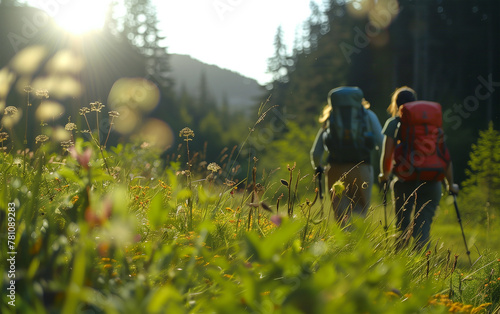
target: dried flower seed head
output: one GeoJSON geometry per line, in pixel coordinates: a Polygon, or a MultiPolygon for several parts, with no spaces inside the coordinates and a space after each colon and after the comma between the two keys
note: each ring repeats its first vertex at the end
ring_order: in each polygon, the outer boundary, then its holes
{"type": "Polygon", "coordinates": [[[6,115],[13,115],[18,113],[18,109],[14,106],[9,106],[5,108],[4,113],[6,115]]]}
{"type": "Polygon", "coordinates": [[[90,109],[88,107],[84,107],[80,109],[79,112],[80,115],[84,115],[90,112],[90,109]]]}
{"type": "Polygon", "coordinates": [[[49,139],[48,136],[44,135],[37,135],[35,139],[36,143],[40,143],[38,142],[42,143],[45,142],[49,139]]]}
{"type": "Polygon", "coordinates": [[[25,85],[24,92],[29,93],[33,92],[33,88],[29,85],[27,85],[26,87],[25,85]]]}
{"type": "Polygon", "coordinates": [[[118,115],[120,115],[118,111],[111,111],[108,113],[110,117],[115,118],[120,116],[118,115]]]}
{"type": "Polygon", "coordinates": [[[91,109],[89,110],[94,111],[101,112],[101,109],[105,106],[100,102],[97,101],[93,103],[90,103],[91,109]]]}
{"type": "Polygon", "coordinates": [[[180,137],[186,137],[186,139],[189,137],[194,137],[194,133],[190,128],[186,127],[182,129],[179,134],[180,137]]]}
{"type": "Polygon", "coordinates": [[[207,170],[211,171],[213,173],[218,172],[221,168],[217,163],[213,162],[211,163],[207,166],[207,170]]]}
{"type": "Polygon", "coordinates": [[[67,149],[73,146],[75,144],[70,140],[66,140],[68,141],[63,141],[61,142],[61,146],[66,149],[67,149]]]}
{"type": "Polygon", "coordinates": [[[43,99],[47,99],[49,98],[49,94],[47,90],[37,90],[35,94],[36,96],[37,97],[43,99]]]}
{"type": "Polygon", "coordinates": [[[8,139],[9,136],[8,133],[4,132],[1,132],[0,135],[0,142],[2,142],[8,139]]]}
{"type": "Polygon", "coordinates": [[[71,131],[76,129],[77,127],[75,123],[70,122],[65,125],[65,130],[71,131]]]}

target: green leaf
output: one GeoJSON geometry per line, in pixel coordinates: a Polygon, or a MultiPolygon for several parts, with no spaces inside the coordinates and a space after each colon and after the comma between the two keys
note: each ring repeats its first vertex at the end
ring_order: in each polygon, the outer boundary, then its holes
{"type": "Polygon", "coordinates": [[[75,313],[78,306],[79,298],[81,290],[82,289],[85,277],[85,271],[87,259],[86,252],[85,248],[81,248],[76,254],[73,264],[71,275],[71,280],[68,289],[67,297],[63,306],[62,313],[75,313]]]}
{"type": "Polygon", "coordinates": [[[105,173],[101,173],[97,175],[92,177],[92,180],[96,182],[108,181],[112,181],[115,179],[110,175],[105,173]]]}
{"type": "Polygon", "coordinates": [[[161,312],[165,310],[165,308],[169,308],[171,311],[174,304],[179,310],[183,310],[182,305],[183,298],[175,287],[169,286],[163,286],[156,291],[149,302],[147,308],[149,313],[156,313],[161,312]]]}
{"type": "Polygon", "coordinates": [[[184,200],[188,199],[192,197],[192,191],[190,189],[186,188],[179,191],[179,193],[177,195],[177,199],[180,200],[184,200]]]}
{"type": "Polygon", "coordinates": [[[64,178],[69,182],[74,182],[78,184],[83,187],[84,185],[83,181],[75,172],[75,171],[66,167],[62,167],[56,172],[64,178]]]}
{"type": "Polygon", "coordinates": [[[151,202],[148,214],[148,217],[150,225],[153,229],[156,229],[162,225],[165,221],[167,217],[167,212],[166,208],[163,207],[162,197],[160,194],[156,194],[153,198],[151,202]]]}
{"type": "Polygon", "coordinates": [[[248,255],[253,256],[257,259],[264,262],[272,260],[272,259],[275,254],[280,255],[288,244],[293,243],[292,241],[303,227],[302,223],[295,221],[285,221],[281,226],[265,239],[260,238],[258,235],[252,232],[247,234],[246,240],[249,252],[248,255]]]}
{"type": "Polygon", "coordinates": [[[37,256],[37,258],[34,258],[30,264],[28,271],[27,278],[28,278],[31,280],[35,275],[40,265],[40,260],[37,256]]]}
{"type": "Polygon", "coordinates": [[[122,152],[123,148],[123,144],[119,144],[115,147],[111,147],[111,150],[116,154],[120,154],[122,152]]]}
{"type": "Polygon", "coordinates": [[[211,195],[205,191],[202,186],[199,186],[198,191],[198,198],[200,203],[203,204],[207,204],[205,203],[211,204],[215,203],[217,200],[217,196],[211,195]]]}

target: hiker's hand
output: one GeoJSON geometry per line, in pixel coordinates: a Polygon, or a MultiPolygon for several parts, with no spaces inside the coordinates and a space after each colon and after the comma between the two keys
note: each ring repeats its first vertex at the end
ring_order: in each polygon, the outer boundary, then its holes
{"type": "Polygon", "coordinates": [[[389,178],[389,176],[383,173],[380,173],[378,177],[379,184],[380,183],[382,184],[388,182],[389,178]]]}
{"type": "Polygon", "coordinates": [[[459,191],[459,187],[458,184],[452,184],[448,186],[449,193],[453,195],[457,195],[459,191]]]}
{"type": "Polygon", "coordinates": [[[324,171],[323,167],[321,166],[317,166],[315,170],[315,171],[316,174],[321,173],[321,175],[324,171]]]}

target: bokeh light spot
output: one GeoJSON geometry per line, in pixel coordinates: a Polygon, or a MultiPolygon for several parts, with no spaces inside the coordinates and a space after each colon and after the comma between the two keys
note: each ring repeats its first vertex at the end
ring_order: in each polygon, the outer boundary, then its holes
{"type": "Polygon", "coordinates": [[[31,75],[40,67],[41,63],[47,54],[46,48],[42,46],[31,46],[26,48],[25,48],[15,55],[11,62],[11,66],[14,71],[21,75],[31,75]]]}
{"type": "Polygon", "coordinates": [[[52,101],[45,101],[40,104],[35,113],[37,119],[41,121],[46,121],[53,120],[62,116],[64,112],[64,108],[60,103],[52,101]]]}
{"type": "Polygon", "coordinates": [[[50,137],[51,138],[56,142],[62,142],[71,140],[71,133],[68,131],[63,128],[65,127],[60,126],[56,126],[52,130],[51,129],[52,133],[50,137]]]}
{"type": "Polygon", "coordinates": [[[113,109],[119,111],[121,107],[126,106],[130,108],[136,109],[144,113],[149,113],[157,106],[160,99],[160,93],[158,87],[153,83],[143,78],[122,78],[115,82],[108,96],[108,102],[113,109]]]}
{"type": "Polygon", "coordinates": [[[129,134],[133,132],[139,125],[141,121],[140,115],[135,111],[130,108],[124,106],[119,109],[120,116],[115,119],[114,129],[118,132],[122,134],[129,134]]]}
{"type": "Polygon", "coordinates": [[[162,121],[157,119],[152,118],[147,121],[142,127],[137,135],[138,139],[147,143],[152,147],[159,149],[163,151],[167,149],[172,145],[174,141],[174,137],[173,132],[169,125],[162,121]]]}
{"type": "MultiPolygon", "coordinates": [[[[6,67],[4,67],[0,72],[0,99],[5,99],[10,91],[11,87],[15,80],[17,76],[6,67]]],[[[0,107],[0,111],[4,109],[0,107]]]]}
{"type": "Polygon", "coordinates": [[[50,59],[46,66],[46,71],[53,73],[74,74],[78,74],[83,68],[84,63],[81,57],[78,57],[72,50],[66,49],[58,52],[50,59]]]}

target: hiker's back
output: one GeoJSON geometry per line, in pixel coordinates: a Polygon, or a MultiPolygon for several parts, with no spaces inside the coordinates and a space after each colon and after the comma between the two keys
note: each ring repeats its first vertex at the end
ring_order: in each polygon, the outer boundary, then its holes
{"type": "Polygon", "coordinates": [[[401,122],[398,133],[398,138],[399,142],[395,149],[394,156],[395,163],[394,172],[399,178],[408,181],[418,180],[425,181],[441,181],[445,176],[445,171],[450,159],[449,153],[444,142],[444,134],[442,128],[442,111],[439,103],[427,101],[415,101],[404,104],[400,108],[400,112],[401,122]]]}
{"type": "Polygon", "coordinates": [[[370,153],[374,146],[373,134],[370,129],[370,124],[367,110],[363,107],[363,92],[357,87],[340,87],[330,91],[329,96],[331,106],[331,110],[327,125],[324,142],[329,152],[330,162],[337,163],[354,163],[365,162],[369,163],[370,153]]]}

